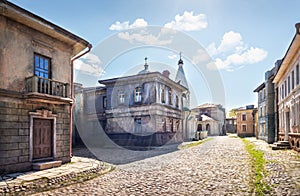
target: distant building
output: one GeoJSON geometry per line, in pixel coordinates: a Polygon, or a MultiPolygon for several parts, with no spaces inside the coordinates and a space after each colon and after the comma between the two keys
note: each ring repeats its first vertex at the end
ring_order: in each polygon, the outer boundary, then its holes
{"type": "Polygon", "coordinates": [[[73,102],[72,89],[73,77],[72,79],[73,68],[71,59],[75,57],[83,50],[91,46],[87,41],[54,24],[7,1],[0,0],[0,115],[0,170],[5,173],[29,170],[33,168],[38,169],[42,167],[55,166],[71,161],[71,143],[70,139],[71,129],[72,106],[73,102]]]}
{"type": "Polygon", "coordinates": [[[275,85],[273,82],[273,80],[280,66],[282,60],[278,60],[273,68],[265,73],[265,81],[253,91],[258,93],[258,131],[257,138],[265,141],[269,143],[273,143],[273,142],[277,141],[277,134],[276,127],[277,123],[276,118],[276,98],[275,85]]]}
{"type": "Polygon", "coordinates": [[[219,104],[211,104],[207,103],[199,106],[193,109],[192,110],[192,111],[196,116],[197,121],[195,122],[196,124],[196,130],[194,131],[199,131],[204,130],[208,131],[208,135],[210,136],[223,135],[225,134],[225,126],[224,128],[226,115],[225,114],[225,109],[219,104]]]}
{"type": "Polygon", "coordinates": [[[273,81],[276,85],[277,93],[277,104],[278,120],[279,124],[278,129],[278,141],[288,141],[291,147],[300,152],[300,87],[300,72],[299,68],[300,60],[300,23],[295,24],[296,32],[294,37],[281,63],[281,66],[278,71],[273,81]]]}
{"type": "Polygon", "coordinates": [[[227,117],[225,121],[225,129],[226,133],[236,133],[237,131],[237,121],[236,116],[232,117],[227,117]]]}
{"type": "Polygon", "coordinates": [[[144,146],[161,145],[172,142],[183,142],[185,135],[186,123],[184,108],[188,108],[189,100],[189,93],[183,69],[183,62],[181,58],[178,63],[178,72],[175,81],[169,78],[170,72],[166,70],[162,73],[158,72],[150,72],[148,68],[147,59],[145,59],[145,68],[136,75],[100,80],[99,83],[103,85],[102,87],[84,88],[78,88],[77,97],[81,97],[81,107],[88,121],[87,123],[91,125],[99,123],[109,138],[117,144],[123,146],[144,146]]]}
{"type": "Polygon", "coordinates": [[[256,121],[257,115],[257,108],[254,107],[254,105],[248,105],[248,106],[240,108],[236,110],[237,122],[237,135],[241,137],[247,137],[256,136],[257,128],[257,119],[256,121]]]}

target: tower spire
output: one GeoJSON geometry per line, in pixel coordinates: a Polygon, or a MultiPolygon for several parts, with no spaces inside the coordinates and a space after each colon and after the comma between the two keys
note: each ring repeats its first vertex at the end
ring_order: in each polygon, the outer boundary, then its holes
{"type": "Polygon", "coordinates": [[[185,74],[183,67],[183,63],[184,65],[182,58],[182,54],[180,51],[180,58],[178,62],[178,68],[177,73],[175,78],[175,82],[176,82],[187,88],[188,88],[188,85],[185,74]]]}
{"type": "Polygon", "coordinates": [[[182,66],[183,64],[182,56],[182,52],[179,53],[180,57],[180,58],[178,62],[178,65],[182,66]]]}

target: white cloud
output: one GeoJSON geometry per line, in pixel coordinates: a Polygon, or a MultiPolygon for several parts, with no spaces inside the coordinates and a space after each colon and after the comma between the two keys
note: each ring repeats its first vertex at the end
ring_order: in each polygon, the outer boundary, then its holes
{"type": "Polygon", "coordinates": [[[206,19],[206,15],[204,14],[202,14],[194,15],[193,11],[189,12],[185,11],[183,15],[179,15],[179,14],[176,15],[174,20],[165,24],[164,27],[169,28],[186,31],[195,31],[207,28],[208,24],[206,19]]]}
{"type": "Polygon", "coordinates": [[[176,54],[172,54],[168,55],[168,58],[172,60],[175,59],[177,59],[178,58],[176,54]]]}
{"type": "Polygon", "coordinates": [[[237,54],[235,53],[228,56],[227,57],[224,61],[220,58],[216,58],[214,64],[215,62],[215,66],[213,66],[210,64],[207,65],[208,68],[213,69],[224,70],[231,71],[235,70],[235,69],[248,64],[253,64],[261,61],[266,58],[268,53],[265,50],[258,48],[251,47],[251,48],[247,50],[241,54],[237,54]]]}
{"type": "Polygon", "coordinates": [[[143,32],[134,33],[124,32],[120,32],[118,35],[119,38],[125,40],[129,41],[129,42],[134,44],[135,43],[140,43],[150,45],[166,45],[171,43],[173,41],[170,39],[160,39],[160,35],[158,35],[156,36],[147,32],[143,31],[143,32]]]}
{"type": "Polygon", "coordinates": [[[102,63],[100,59],[96,55],[92,54],[86,54],[81,58],[75,61],[74,62],[74,69],[75,69],[89,75],[96,76],[101,76],[104,72],[102,67],[101,66],[102,63]]]}
{"type": "Polygon", "coordinates": [[[233,71],[242,67],[246,65],[251,64],[257,63],[263,60],[267,57],[268,52],[263,49],[251,46],[250,48],[244,43],[241,34],[233,31],[229,31],[224,34],[220,44],[217,48],[214,42],[208,45],[207,50],[208,54],[214,57],[214,66],[210,63],[206,66],[211,69],[225,70],[229,71],[233,71]]]}
{"type": "Polygon", "coordinates": [[[130,26],[129,21],[122,22],[118,21],[114,23],[116,24],[112,24],[109,28],[111,30],[119,31],[124,30],[135,28],[140,28],[149,26],[148,25],[147,20],[146,22],[143,18],[137,18],[130,26]]]}
{"type": "Polygon", "coordinates": [[[224,52],[230,50],[231,50],[239,48],[243,45],[242,37],[240,33],[232,32],[234,31],[230,31],[226,33],[223,36],[221,43],[217,49],[220,52],[224,52]]]}
{"type": "Polygon", "coordinates": [[[198,48],[197,53],[194,57],[193,55],[192,62],[195,64],[202,63],[210,60],[210,57],[207,52],[203,49],[199,49],[198,48]]]}

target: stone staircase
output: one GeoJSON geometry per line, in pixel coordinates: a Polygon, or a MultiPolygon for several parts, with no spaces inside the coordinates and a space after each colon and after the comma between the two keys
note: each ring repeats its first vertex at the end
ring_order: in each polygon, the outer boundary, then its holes
{"type": "Polygon", "coordinates": [[[270,144],[270,146],[272,149],[273,150],[280,150],[291,149],[289,142],[290,141],[279,141],[277,142],[272,143],[274,144],[270,144]]]}

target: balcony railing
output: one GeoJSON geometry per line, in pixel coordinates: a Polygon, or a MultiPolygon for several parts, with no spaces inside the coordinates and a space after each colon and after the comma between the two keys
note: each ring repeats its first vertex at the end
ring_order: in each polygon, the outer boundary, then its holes
{"type": "Polygon", "coordinates": [[[39,93],[44,94],[55,96],[63,97],[67,98],[69,93],[70,86],[68,83],[64,83],[50,79],[36,76],[33,76],[26,78],[26,92],[29,93],[35,92],[39,93]]]}

